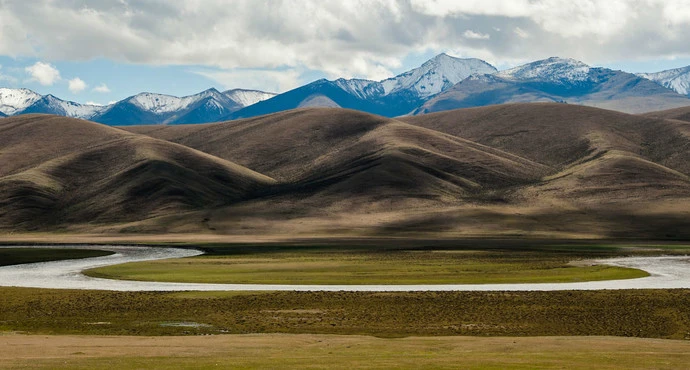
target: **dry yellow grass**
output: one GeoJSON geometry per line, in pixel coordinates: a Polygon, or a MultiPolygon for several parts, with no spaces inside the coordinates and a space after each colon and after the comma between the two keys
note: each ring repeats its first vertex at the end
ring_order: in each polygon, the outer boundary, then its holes
{"type": "Polygon", "coordinates": [[[690,362],[690,342],[684,341],[604,337],[534,337],[530,338],[418,337],[387,339],[359,336],[270,334],[266,335],[229,335],[198,337],[113,337],[91,336],[40,336],[8,335],[0,336],[0,368],[104,368],[119,369],[142,368],[281,368],[285,369],[326,368],[404,368],[531,369],[535,368],[602,369],[684,369],[690,362]]]}

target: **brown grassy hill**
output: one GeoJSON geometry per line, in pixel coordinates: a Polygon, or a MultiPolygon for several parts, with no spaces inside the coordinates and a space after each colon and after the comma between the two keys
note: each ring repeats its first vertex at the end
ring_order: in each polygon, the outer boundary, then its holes
{"type": "Polygon", "coordinates": [[[289,111],[250,119],[203,125],[127,127],[127,131],[79,120],[41,116],[12,117],[0,122],[0,225],[50,229],[78,224],[76,230],[103,232],[202,232],[206,233],[303,236],[324,235],[418,235],[473,236],[620,237],[673,238],[690,237],[690,125],[681,121],[631,115],[588,107],[559,104],[515,104],[441,112],[420,116],[391,119],[344,109],[312,108],[289,111]]]}
{"type": "Polygon", "coordinates": [[[443,112],[419,116],[400,118],[410,124],[442,132],[506,151],[552,167],[560,170],[598,156],[608,151],[617,150],[636,155],[690,175],[690,151],[687,127],[677,122],[581,106],[552,103],[534,103],[530,104],[510,104],[443,112]]]}
{"type": "Polygon", "coordinates": [[[320,230],[347,232],[359,231],[387,235],[391,233],[440,232],[455,235],[615,235],[678,236],[683,232],[667,232],[689,219],[684,210],[690,203],[688,131],[677,121],[653,119],[593,108],[560,104],[515,104],[444,112],[394,120],[342,109],[304,109],[246,120],[198,126],[136,127],[128,129],[186,145],[255,168],[281,179],[282,192],[204,214],[216,230],[259,230],[266,232],[311,234],[320,230]]]}
{"type": "Polygon", "coordinates": [[[690,122],[690,107],[686,106],[687,107],[683,107],[672,109],[652,112],[643,114],[643,116],[651,118],[672,119],[683,121],[690,122]]]}
{"type": "Polygon", "coordinates": [[[90,222],[103,223],[136,220],[181,210],[198,209],[230,204],[247,198],[256,191],[273,183],[272,179],[232,163],[183,146],[86,121],[46,115],[28,115],[3,120],[0,125],[0,225],[22,226],[28,228],[57,226],[90,222]]]}
{"type": "Polygon", "coordinates": [[[286,187],[285,192],[299,193],[301,197],[321,196],[322,206],[347,200],[349,205],[395,200],[403,202],[423,199],[451,202],[470,197],[488,189],[497,189],[533,182],[553,170],[547,167],[509,153],[438,132],[410,125],[394,120],[355,111],[340,109],[315,108],[292,111],[240,121],[234,121],[217,124],[157,127],[127,127],[132,131],[175,142],[242,164],[282,180],[286,187]]]}
{"type": "Polygon", "coordinates": [[[528,203],[576,204],[595,207],[613,203],[628,204],[690,197],[690,138],[686,126],[678,122],[625,114],[593,108],[560,104],[521,104],[496,106],[404,118],[409,123],[456,135],[517,154],[557,169],[539,182],[520,189],[517,197],[528,203]]]}
{"type": "Polygon", "coordinates": [[[323,109],[313,108],[287,111],[259,117],[241,120],[199,125],[151,126],[122,127],[122,129],[181,144],[221,158],[229,160],[284,182],[296,180],[309,172],[310,165],[328,152],[336,152],[341,148],[352,144],[369,131],[389,121],[387,118],[376,116],[361,112],[341,109],[323,109]]]}

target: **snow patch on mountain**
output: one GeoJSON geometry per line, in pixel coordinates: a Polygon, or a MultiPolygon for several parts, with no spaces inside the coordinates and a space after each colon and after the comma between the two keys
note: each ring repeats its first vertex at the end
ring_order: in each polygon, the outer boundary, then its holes
{"type": "Polygon", "coordinates": [[[496,73],[495,75],[508,80],[529,81],[560,82],[572,82],[585,81],[589,80],[589,75],[591,68],[587,65],[574,59],[553,57],[543,60],[537,61],[496,73]]]}
{"type": "Polygon", "coordinates": [[[363,79],[351,79],[347,80],[342,78],[334,81],[336,85],[345,91],[361,99],[375,98],[384,94],[384,90],[382,84],[379,82],[363,79]]]}
{"type": "Polygon", "coordinates": [[[129,102],[144,110],[159,114],[177,111],[184,109],[199,99],[191,96],[181,98],[169,95],[150,93],[140,93],[129,99],[129,102]]]}
{"type": "Polygon", "coordinates": [[[675,91],[680,94],[690,96],[690,66],[680,68],[654,73],[641,73],[637,75],[646,78],[659,84],[660,85],[675,91]]]}
{"type": "Polygon", "coordinates": [[[254,90],[234,89],[223,92],[223,94],[236,103],[243,107],[249,106],[257,103],[271,98],[278,94],[254,90]]]}
{"type": "Polygon", "coordinates": [[[42,97],[24,110],[17,112],[17,114],[38,113],[59,115],[76,118],[90,119],[91,117],[107,108],[108,107],[93,105],[81,104],[69,101],[65,101],[50,94],[42,97]]]}
{"type": "Polygon", "coordinates": [[[18,89],[4,88],[0,88],[0,111],[6,115],[12,115],[25,109],[37,101],[42,98],[42,96],[28,89],[22,88],[18,89]]]}
{"type": "Polygon", "coordinates": [[[52,95],[48,95],[45,97],[50,107],[54,107],[56,111],[61,111],[63,115],[76,118],[89,118],[93,116],[97,113],[105,109],[107,107],[101,106],[81,104],[69,101],[65,101],[52,95]]]}
{"type": "Polygon", "coordinates": [[[420,97],[425,98],[439,93],[447,89],[470,76],[474,74],[489,74],[497,72],[496,68],[482,60],[473,58],[467,59],[456,58],[443,53],[435,57],[424,63],[421,67],[413,69],[398,76],[381,81],[385,96],[402,90],[412,90],[420,97]]]}

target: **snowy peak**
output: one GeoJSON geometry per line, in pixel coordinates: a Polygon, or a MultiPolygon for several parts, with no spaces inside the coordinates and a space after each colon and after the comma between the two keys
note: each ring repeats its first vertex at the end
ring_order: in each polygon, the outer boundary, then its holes
{"type": "Polygon", "coordinates": [[[0,88],[0,112],[6,115],[12,115],[27,108],[37,101],[43,97],[29,89],[22,88],[18,89],[4,88],[0,88]]]}
{"type": "Polygon", "coordinates": [[[249,106],[257,103],[271,98],[278,94],[256,90],[236,89],[226,91],[222,93],[231,100],[243,107],[249,106]]]}
{"type": "Polygon", "coordinates": [[[150,93],[140,93],[128,99],[129,102],[144,110],[158,114],[171,112],[183,109],[191,103],[191,99],[181,98],[169,95],[150,93]]]}
{"type": "Polygon", "coordinates": [[[392,78],[385,80],[381,82],[386,95],[402,90],[411,90],[416,93],[419,97],[425,98],[439,93],[449,88],[473,74],[491,74],[497,71],[495,67],[482,60],[473,58],[467,59],[455,58],[444,53],[436,56],[419,67],[392,78]]]}
{"type": "Polygon", "coordinates": [[[576,59],[552,57],[544,60],[537,61],[496,73],[496,76],[509,80],[552,82],[566,82],[587,81],[589,78],[590,67],[582,62],[575,60],[576,59]]]}
{"type": "Polygon", "coordinates": [[[675,91],[680,94],[690,96],[690,66],[654,73],[642,73],[637,75],[655,82],[660,85],[675,91]]]}
{"type": "Polygon", "coordinates": [[[334,81],[336,85],[345,91],[361,99],[374,98],[383,95],[384,91],[381,83],[374,81],[363,79],[350,79],[348,80],[341,78],[334,81]]]}
{"type": "Polygon", "coordinates": [[[138,94],[126,100],[143,110],[158,114],[163,114],[181,111],[202,100],[209,97],[221,101],[220,104],[227,103],[227,98],[215,88],[211,88],[200,93],[183,97],[179,97],[168,95],[152,93],[147,92],[138,94]]]}
{"type": "Polygon", "coordinates": [[[31,105],[18,113],[26,114],[27,113],[38,113],[53,114],[76,118],[90,118],[107,107],[102,106],[88,105],[62,100],[50,94],[38,99],[31,105]]]}

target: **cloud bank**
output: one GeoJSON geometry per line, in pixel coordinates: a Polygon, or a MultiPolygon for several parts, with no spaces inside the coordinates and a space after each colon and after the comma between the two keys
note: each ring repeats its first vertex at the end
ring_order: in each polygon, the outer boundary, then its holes
{"type": "MultiPolygon", "coordinates": [[[[399,67],[407,54],[433,51],[448,51],[456,55],[483,58],[490,62],[519,62],[557,55],[571,57],[590,63],[602,63],[626,59],[690,57],[690,46],[685,35],[690,34],[690,2],[683,0],[583,0],[579,1],[547,0],[360,0],[346,1],[324,0],[198,0],[176,1],[154,0],[107,0],[92,2],[78,0],[48,1],[0,0],[0,55],[29,56],[45,60],[86,60],[104,58],[122,62],[160,65],[173,64],[198,66],[229,70],[214,77],[238,80],[237,71],[279,69],[282,87],[288,86],[300,70],[318,70],[330,76],[383,78],[399,67]]],[[[45,74],[47,68],[33,66],[29,73],[39,82],[49,84],[56,79],[45,74]]]]}

